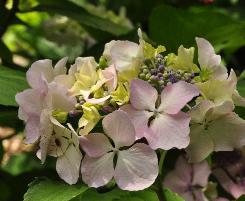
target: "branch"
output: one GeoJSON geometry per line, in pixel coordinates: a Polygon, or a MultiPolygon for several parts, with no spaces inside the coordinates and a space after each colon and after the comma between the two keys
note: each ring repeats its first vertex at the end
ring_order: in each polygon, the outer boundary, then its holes
{"type": "MultiPolygon", "coordinates": [[[[5,23],[3,23],[1,28],[0,31],[0,38],[2,38],[3,34],[4,34],[8,27],[11,23],[12,20],[15,15],[15,14],[18,10],[18,8],[19,0],[13,0],[13,4],[11,9],[8,12],[5,18],[5,23]]],[[[5,6],[4,4],[0,5],[4,7],[5,6]]]]}

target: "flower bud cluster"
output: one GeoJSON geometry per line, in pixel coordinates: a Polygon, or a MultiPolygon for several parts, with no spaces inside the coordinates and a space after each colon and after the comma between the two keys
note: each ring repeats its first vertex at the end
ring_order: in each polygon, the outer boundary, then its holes
{"type": "Polygon", "coordinates": [[[194,81],[194,73],[188,73],[181,70],[175,70],[170,67],[165,66],[165,62],[164,57],[160,54],[158,54],[155,58],[151,59],[145,59],[143,64],[140,68],[140,71],[138,77],[143,80],[147,81],[154,87],[161,90],[166,86],[177,82],[181,80],[185,81],[189,83],[193,83],[194,81]]]}

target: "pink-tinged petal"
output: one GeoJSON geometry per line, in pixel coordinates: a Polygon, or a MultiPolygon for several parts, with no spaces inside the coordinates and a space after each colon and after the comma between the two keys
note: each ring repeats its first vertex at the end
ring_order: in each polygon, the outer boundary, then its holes
{"type": "Polygon", "coordinates": [[[203,38],[200,38],[196,37],[196,41],[198,48],[198,60],[201,67],[210,68],[220,65],[221,61],[221,56],[215,54],[215,51],[213,47],[208,41],[203,38]]]}
{"type": "Polygon", "coordinates": [[[59,176],[66,182],[71,185],[72,184],[76,184],[80,174],[80,166],[82,158],[82,154],[79,149],[75,148],[72,143],[66,151],[63,156],[58,157],[56,164],[56,170],[59,176]]]}
{"type": "Polygon", "coordinates": [[[17,94],[16,95],[15,100],[16,98],[16,101],[21,108],[22,112],[29,117],[33,116],[37,115],[36,116],[40,115],[40,113],[42,109],[43,105],[42,104],[42,98],[38,92],[37,90],[31,89],[27,89],[17,94]]]}
{"type": "Polygon", "coordinates": [[[190,185],[192,182],[192,178],[193,170],[191,164],[188,163],[186,159],[182,156],[180,156],[177,160],[175,165],[174,174],[179,177],[182,181],[186,183],[186,185],[190,185]]]}
{"type": "Polygon", "coordinates": [[[147,145],[142,143],[137,143],[127,150],[121,151],[118,152],[118,158],[115,170],[115,180],[120,189],[132,191],[142,190],[151,186],[154,182],[158,174],[158,161],[156,153],[147,145]]]}
{"type": "Polygon", "coordinates": [[[106,96],[102,98],[97,98],[99,99],[95,98],[90,98],[84,97],[86,102],[93,104],[99,104],[103,103],[110,98],[110,95],[106,96]]]}
{"type": "Polygon", "coordinates": [[[203,161],[199,163],[192,164],[193,170],[193,174],[192,183],[195,187],[195,185],[203,187],[206,187],[208,183],[208,179],[211,173],[210,167],[209,166],[207,162],[207,161],[203,160],[205,161],[203,161]]]}
{"type": "Polygon", "coordinates": [[[199,91],[195,85],[182,81],[180,81],[176,83],[165,87],[161,94],[161,103],[158,109],[159,111],[163,111],[169,114],[176,114],[190,101],[194,98],[194,97],[199,95],[199,91]]]}
{"type": "Polygon", "coordinates": [[[114,152],[110,152],[100,157],[94,158],[90,157],[86,154],[82,162],[81,168],[82,178],[85,183],[90,187],[95,187],[95,188],[106,185],[113,177],[114,173],[113,160],[114,156],[114,152]]]}
{"type": "Polygon", "coordinates": [[[243,186],[238,185],[233,182],[228,176],[225,172],[224,170],[220,169],[215,169],[214,171],[213,169],[213,174],[217,179],[223,188],[228,192],[235,198],[239,198],[240,196],[245,194],[245,187],[243,186]]]}
{"type": "Polygon", "coordinates": [[[48,59],[44,59],[46,60],[39,60],[33,63],[30,68],[27,72],[26,74],[28,83],[29,83],[32,88],[36,89],[40,90],[39,89],[43,88],[42,78],[48,82],[50,82],[53,80],[54,76],[52,64],[52,61],[48,59]]]}
{"type": "Polygon", "coordinates": [[[116,40],[113,40],[105,44],[104,51],[103,52],[103,56],[108,60],[112,59],[111,58],[111,47],[116,44],[116,40]]]}
{"type": "Polygon", "coordinates": [[[230,151],[234,149],[235,148],[240,148],[245,145],[245,120],[241,119],[236,113],[229,113],[231,114],[221,116],[221,117],[212,122],[208,128],[211,137],[214,143],[214,150],[217,151],[230,151]]]}
{"type": "Polygon", "coordinates": [[[236,74],[233,69],[231,69],[228,79],[227,79],[232,86],[236,86],[237,84],[237,78],[236,74]]]}
{"type": "Polygon", "coordinates": [[[179,149],[181,149],[187,147],[189,143],[189,131],[190,131],[189,127],[190,117],[186,114],[182,112],[178,112],[180,113],[173,115],[163,114],[159,114],[152,122],[150,126],[151,129],[155,136],[155,138],[148,139],[146,135],[146,137],[150,145],[153,149],[162,148],[160,149],[168,150],[175,147],[179,149]]]}
{"type": "MultiPolygon", "coordinates": [[[[183,181],[179,176],[175,174],[175,171],[171,171],[164,177],[163,186],[164,188],[168,188],[172,191],[178,194],[183,197],[187,200],[192,200],[193,198],[191,191],[188,190],[189,185],[191,184],[186,181],[183,181]],[[188,198],[190,199],[187,199],[188,198]]],[[[184,169],[183,170],[184,172],[184,169]]]]}
{"type": "Polygon", "coordinates": [[[49,113],[51,112],[46,109],[42,111],[40,118],[40,133],[41,135],[39,147],[40,147],[40,158],[43,164],[45,162],[48,150],[49,142],[51,138],[53,131],[53,127],[52,123],[50,119],[51,114],[49,113]]]}
{"type": "Polygon", "coordinates": [[[115,111],[109,114],[103,119],[102,124],[105,132],[114,142],[116,148],[119,148],[125,146],[129,146],[133,144],[135,140],[135,130],[133,125],[129,117],[125,112],[121,111],[117,110],[119,111],[115,111]]]}
{"type": "Polygon", "coordinates": [[[72,88],[73,84],[74,86],[75,81],[75,77],[71,75],[59,75],[54,78],[54,82],[60,85],[62,85],[67,88],[69,89],[72,88]]]}
{"type": "Polygon", "coordinates": [[[209,201],[209,198],[208,200],[203,191],[204,190],[199,189],[197,189],[193,191],[193,196],[194,200],[192,201],[209,201]]]}
{"type": "Polygon", "coordinates": [[[202,125],[196,124],[195,125],[191,125],[190,130],[190,143],[186,150],[188,154],[190,163],[191,162],[199,162],[205,159],[214,149],[214,145],[212,140],[210,136],[207,134],[202,125]]]}
{"type": "Polygon", "coordinates": [[[49,103],[51,103],[51,106],[50,106],[53,110],[58,109],[69,112],[70,110],[74,109],[76,102],[76,98],[71,96],[69,96],[67,89],[66,89],[62,86],[55,83],[51,83],[49,86],[49,92],[46,98],[46,102],[49,103]]]}
{"type": "Polygon", "coordinates": [[[28,116],[27,115],[21,107],[19,107],[18,112],[18,118],[26,122],[28,118],[28,116]]]}
{"type": "Polygon", "coordinates": [[[206,181],[210,173],[210,169],[206,170],[207,169],[206,164],[203,164],[204,162],[200,164],[192,164],[188,163],[185,157],[181,156],[177,159],[177,161],[175,165],[175,169],[167,174],[163,181],[164,187],[170,188],[173,191],[177,193],[187,200],[200,201],[207,201],[207,200],[203,193],[201,189],[189,188],[192,186],[200,185],[200,187],[206,187],[207,181],[206,181]],[[204,178],[200,177],[204,176],[204,178]],[[204,186],[204,182],[205,180],[205,184],[204,186]],[[207,173],[207,175],[204,174],[207,173]]]}
{"type": "Polygon", "coordinates": [[[85,151],[88,156],[93,157],[97,157],[101,156],[105,154],[109,151],[112,150],[112,146],[109,141],[107,137],[104,134],[100,133],[90,133],[89,135],[80,137],[80,144],[81,148],[85,151]]]}
{"type": "Polygon", "coordinates": [[[121,72],[127,70],[131,70],[132,63],[135,58],[137,57],[139,50],[139,45],[133,42],[127,41],[115,41],[112,45],[110,49],[111,63],[115,64],[117,71],[121,72]]]}
{"type": "Polygon", "coordinates": [[[63,58],[57,62],[55,66],[54,67],[54,71],[53,69],[54,73],[54,76],[61,75],[62,75],[66,74],[67,70],[66,65],[68,58],[69,57],[65,57],[63,58]]]}
{"type": "Polygon", "coordinates": [[[102,70],[102,73],[105,79],[107,80],[106,83],[105,83],[108,88],[109,91],[112,91],[116,89],[117,85],[117,75],[115,65],[111,65],[104,70],[102,70]]]}
{"type": "Polygon", "coordinates": [[[147,82],[139,79],[135,79],[131,81],[130,90],[130,101],[132,105],[135,109],[142,110],[147,110],[154,111],[155,109],[155,104],[157,100],[158,96],[158,94],[155,88],[154,88],[147,82]]]}
{"type": "Polygon", "coordinates": [[[148,122],[150,117],[153,116],[153,112],[150,112],[142,110],[136,110],[132,107],[133,106],[129,104],[121,107],[120,110],[122,110],[127,113],[131,120],[135,128],[136,134],[136,138],[139,139],[145,136],[145,133],[148,132],[149,128],[148,127],[148,122]]]}
{"type": "Polygon", "coordinates": [[[40,123],[40,118],[35,116],[34,116],[30,118],[29,118],[26,123],[25,130],[25,143],[30,144],[34,143],[35,142],[39,139],[40,135],[41,134],[39,129],[40,123]]]}

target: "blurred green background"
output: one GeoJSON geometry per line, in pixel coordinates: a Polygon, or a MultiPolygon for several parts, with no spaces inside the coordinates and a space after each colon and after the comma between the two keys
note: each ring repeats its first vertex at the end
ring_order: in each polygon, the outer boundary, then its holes
{"type": "MultiPolygon", "coordinates": [[[[44,175],[51,177],[57,177],[52,159],[42,166],[34,155],[35,146],[25,146],[22,142],[23,123],[17,119],[17,105],[14,98],[16,93],[28,87],[25,78],[25,73],[32,62],[46,58],[52,59],[54,63],[63,57],[68,56],[71,64],[77,56],[94,56],[98,59],[103,52],[104,44],[114,39],[138,41],[137,30],[139,26],[147,34],[149,42],[154,45],[159,44],[166,46],[168,52],[176,52],[178,47],[182,44],[186,47],[195,46],[195,36],[207,38],[214,46],[216,50],[222,55],[223,61],[229,69],[233,68],[238,74],[242,73],[245,67],[245,0],[89,0],[0,0],[0,120],[0,201],[14,201],[23,200],[23,194],[27,191],[27,186],[35,177],[44,175]]],[[[245,95],[245,72],[241,77],[238,87],[241,93],[245,95]]],[[[245,111],[241,109],[240,114],[245,116],[245,111]]]]}

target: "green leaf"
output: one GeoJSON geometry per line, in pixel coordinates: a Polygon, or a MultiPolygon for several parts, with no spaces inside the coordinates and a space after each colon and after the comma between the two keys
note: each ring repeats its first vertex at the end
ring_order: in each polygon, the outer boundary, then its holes
{"type": "Polygon", "coordinates": [[[239,77],[239,80],[241,80],[245,79],[245,70],[243,70],[239,77]]]}
{"type": "Polygon", "coordinates": [[[24,201],[69,201],[82,194],[89,188],[84,185],[80,184],[73,185],[69,185],[63,182],[59,181],[52,181],[48,179],[39,179],[41,178],[34,180],[30,185],[29,183],[29,188],[27,192],[25,193],[24,197],[24,201]]]}
{"type": "Polygon", "coordinates": [[[239,197],[236,201],[245,201],[245,195],[243,195],[239,197]]]}
{"type": "Polygon", "coordinates": [[[24,130],[23,129],[23,121],[21,121],[18,117],[18,111],[16,107],[12,107],[0,106],[0,126],[7,127],[15,128],[16,132],[24,130]]]}
{"type": "Polygon", "coordinates": [[[91,14],[83,8],[71,2],[67,1],[62,2],[61,4],[59,0],[39,0],[40,4],[32,9],[40,11],[46,11],[52,14],[55,13],[62,15],[64,15],[78,21],[80,24],[92,27],[93,28],[108,32],[114,35],[120,35],[128,33],[130,29],[127,27],[122,26],[109,21],[100,17],[91,14]]]}
{"type": "Polygon", "coordinates": [[[102,193],[97,192],[95,189],[90,189],[85,192],[80,199],[80,201],[99,201],[103,200],[108,201],[158,201],[158,197],[156,193],[154,191],[150,190],[146,190],[134,192],[124,191],[117,188],[114,189],[108,192],[102,193]]]}
{"type": "Polygon", "coordinates": [[[26,172],[30,172],[33,170],[37,170],[45,167],[45,166],[40,164],[40,160],[36,157],[35,153],[31,152],[29,153],[20,153],[12,155],[9,159],[7,163],[2,166],[2,169],[6,172],[12,175],[16,176],[26,172]],[[27,164],[29,165],[26,165],[27,164]]]}
{"type": "MultiPolygon", "coordinates": [[[[159,200],[157,195],[156,192],[155,192],[151,190],[142,190],[144,191],[130,192],[130,196],[135,197],[136,197],[141,200],[144,201],[157,201],[159,200]]],[[[126,201],[126,199],[124,200],[126,201]]]]}
{"type": "Polygon", "coordinates": [[[244,97],[245,99],[245,79],[241,79],[243,80],[238,81],[237,85],[237,89],[240,95],[244,97]]]}
{"type": "Polygon", "coordinates": [[[25,78],[25,74],[26,73],[22,72],[1,66],[0,67],[0,91],[1,89],[0,98],[0,105],[11,106],[17,106],[17,104],[15,101],[15,97],[16,93],[20,92],[29,87],[28,86],[28,85],[25,78]]]}
{"type": "MultiPolygon", "coordinates": [[[[147,201],[149,200],[145,200],[141,199],[142,198],[127,196],[129,197],[124,197],[118,200],[119,201],[147,201]]],[[[115,201],[116,201],[116,200],[115,199],[115,201]]]]}
{"type": "Polygon", "coordinates": [[[244,45],[245,41],[244,35],[245,27],[244,23],[237,21],[233,20],[230,16],[216,12],[208,10],[203,9],[199,12],[195,12],[187,10],[179,9],[170,6],[162,5],[153,10],[149,20],[150,38],[159,44],[162,44],[166,46],[168,51],[176,51],[181,44],[187,47],[193,46],[195,43],[195,37],[203,37],[209,40],[212,44],[217,45],[220,50],[225,48],[234,50],[244,45]]]}
{"type": "Polygon", "coordinates": [[[90,189],[85,192],[82,196],[80,200],[83,201],[103,201],[101,200],[108,201],[112,201],[117,200],[123,197],[124,196],[128,195],[128,192],[126,191],[121,190],[117,188],[114,189],[108,192],[104,193],[100,193],[98,192],[94,189],[90,189]]]}
{"type": "Polygon", "coordinates": [[[186,201],[184,199],[177,194],[173,192],[168,189],[164,189],[163,191],[166,201],[186,201]]]}
{"type": "Polygon", "coordinates": [[[236,105],[234,112],[240,116],[238,117],[240,117],[245,120],[245,107],[237,106],[236,105]]]}

